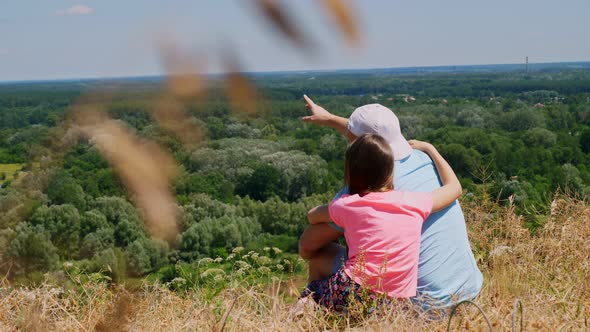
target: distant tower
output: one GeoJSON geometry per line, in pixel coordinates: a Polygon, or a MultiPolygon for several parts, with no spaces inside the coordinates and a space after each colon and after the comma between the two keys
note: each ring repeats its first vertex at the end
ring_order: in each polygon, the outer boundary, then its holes
{"type": "Polygon", "coordinates": [[[525,71],[527,74],[528,72],[528,67],[529,63],[528,56],[526,56],[525,71]]]}

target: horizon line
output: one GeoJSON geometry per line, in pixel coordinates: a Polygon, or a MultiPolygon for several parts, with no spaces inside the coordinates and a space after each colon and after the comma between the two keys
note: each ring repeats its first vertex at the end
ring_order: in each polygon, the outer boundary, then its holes
{"type": "MultiPolygon", "coordinates": [[[[526,63],[489,63],[487,64],[470,64],[452,65],[454,64],[442,65],[412,66],[390,67],[343,68],[335,69],[307,69],[279,70],[241,71],[239,72],[247,75],[266,74],[286,74],[290,73],[294,74],[313,73],[324,73],[344,71],[352,71],[394,70],[411,69],[426,69],[459,67],[460,68],[484,66],[521,66],[525,67],[526,63]]],[[[89,77],[67,78],[34,79],[26,80],[8,80],[6,81],[0,80],[0,85],[15,84],[40,83],[49,83],[51,82],[62,83],[75,81],[84,82],[90,81],[113,80],[161,78],[167,77],[170,75],[162,74],[146,74],[137,76],[99,76],[89,77]]],[[[531,66],[538,65],[580,64],[590,64],[590,60],[584,60],[580,61],[537,62],[532,63],[528,62],[529,70],[531,66]]],[[[219,76],[228,73],[228,71],[221,71],[204,74],[204,76],[219,76]]]]}

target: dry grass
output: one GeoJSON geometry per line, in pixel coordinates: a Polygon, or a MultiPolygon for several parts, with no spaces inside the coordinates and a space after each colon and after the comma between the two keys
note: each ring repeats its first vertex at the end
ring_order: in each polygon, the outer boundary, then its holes
{"type": "MultiPolygon", "coordinates": [[[[355,320],[351,317],[339,317],[310,310],[297,320],[289,318],[289,311],[301,282],[277,281],[266,289],[227,289],[211,300],[206,300],[199,289],[186,293],[173,292],[160,285],[145,285],[141,290],[130,292],[118,286],[109,287],[104,284],[89,284],[80,290],[64,290],[55,286],[45,285],[34,289],[12,288],[6,283],[0,288],[0,331],[18,330],[143,331],[281,331],[317,331],[335,329],[382,331],[401,330],[447,330],[447,319],[431,322],[416,318],[415,313],[396,309],[355,320]]],[[[561,330],[590,330],[590,204],[560,196],[555,201],[551,215],[544,227],[532,236],[523,226],[523,220],[510,208],[483,209],[480,205],[466,208],[471,240],[485,278],[484,289],[476,301],[487,314],[495,331],[511,330],[514,299],[520,299],[524,307],[524,329],[552,331],[561,330]]],[[[453,330],[487,330],[485,322],[474,307],[464,307],[453,320],[453,330]]]]}

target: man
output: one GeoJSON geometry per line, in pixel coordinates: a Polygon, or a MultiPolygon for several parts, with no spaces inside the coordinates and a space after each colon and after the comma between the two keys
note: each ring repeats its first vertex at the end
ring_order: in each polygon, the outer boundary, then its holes
{"type": "MultiPolygon", "coordinates": [[[[422,226],[420,253],[418,267],[418,296],[412,300],[425,309],[444,309],[460,301],[474,298],[479,294],[484,279],[478,268],[468,240],[464,217],[459,203],[455,201],[452,205],[439,212],[431,214],[422,226]]],[[[390,109],[378,104],[365,105],[356,109],[348,119],[333,115],[304,95],[307,106],[311,111],[311,115],[304,117],[303,121],[333,128],[342,134],[351,142],[358,136],[369,133],[378,134],[385,138],[391,146],[394,156],[394,190],[418,192],[428,192],[440,187],[441,183],[431,159],[423,152],[412,149],[402,134],[397,117],[390,109]]],[[[309,261],[309,277],[310,281],[328,277],[339,268],[346,257],[346,250],[334,241],[343,236],[343,230],[334,224],[309,225],[300,238],[299,251],[301,257],[309,261]]],[[[347,192],[345,187],[337,196],[347,192]]]]}

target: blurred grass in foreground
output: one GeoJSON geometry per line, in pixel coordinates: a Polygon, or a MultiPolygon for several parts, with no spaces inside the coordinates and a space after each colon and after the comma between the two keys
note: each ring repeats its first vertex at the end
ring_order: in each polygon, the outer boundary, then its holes
{"type": "MultiPolygon", "coordinates": [[[[320,331],[328,329],[410,330],[446,330],[447,320],[429,322],[419,319],[412,312],[386,311],[363,318],[341,317],[319,311],[308,311],[301,319],[289,319],[289,311],[305,281],[305,266],[297,257],[283,253],[275,248],[247,252],[238,248],[226,258],[205,258],[194,264],[184,264],[160,271],[133,287],[112,284],[110,280],[100,273],[85,274],[66,263],[62,274],[46,275],[46,283],[34,288],[11,287],[5,279],[0,291],[0,330],[34,329],[63,330],[129,330],[146,331],[169,330],[203,330],[252,331],[297,330],[320,331]]],[[[536,233],[526,229],[526,220],[514,213],[514,208],[476,202],[464,202],[469,234],[479,265],[485,276],[484,289],[476,301],[488,315],[495,330],[510,329],[514,299],[519,298],[524,306],[524,328],[530,330],[583,330],[589,328],[590,306],[590,203],[559,194],[555,199],[547,222],[536,233]]],[[[485,321],[474,308],[464,307],[453,320],[453,329],[486,330],[485,321]]]]}

